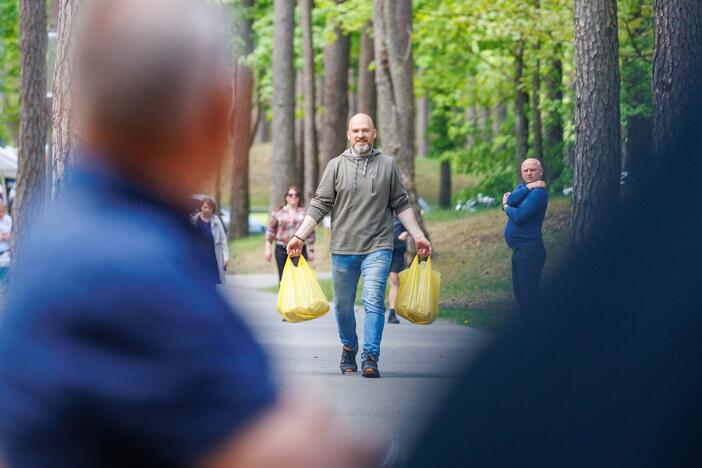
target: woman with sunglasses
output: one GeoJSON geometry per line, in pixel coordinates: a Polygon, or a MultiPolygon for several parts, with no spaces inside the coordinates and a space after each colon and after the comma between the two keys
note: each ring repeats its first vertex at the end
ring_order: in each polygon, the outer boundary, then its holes
{"type": "MultiPolygon", "coordinates": [[[[286,192],[283,203],[271,213],[270,222],[266,232],[264,254],[266,261],[270,261],[272,257],[272,246],[275,242],[275,256],[277,264],[280,282],[284,266],[288,256],[286,246],[300,226],[305,216],[305,209],[300,190],[295,186],[290,186],[286,192]]],[[[307,261],[312,261],[314,257],[314,244],[315,240],[314,233],[307,240],[307,245],[303,246],[302,254],[307,261]]]]}

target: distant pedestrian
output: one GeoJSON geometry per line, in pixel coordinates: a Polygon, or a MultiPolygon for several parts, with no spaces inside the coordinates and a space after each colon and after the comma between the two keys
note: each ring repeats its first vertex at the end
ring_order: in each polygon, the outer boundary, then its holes
{"type": "Polygon", "coordinates": [[[10,243],[11,233],[13,221],[11,216],[7,213],[7,209],[2,201],[0,201],[0,255],[1,255],[10,250],[10,243]]]}
{"type": "Polygon", "coordinates": [[[191,216],[191,222],[201,234],[211,242],[212,247],[210,259],[208,261],[216,273],[220,283],[224,284],[226,279],[226,272],[230,259],[228,244],[226,233],[220,217],[216,214],[218,210],[215,200],[209,197],[205,197],[202,201],[200,207],[200,211],[191,216]]]}
{"type": "Polygon", "coordinates": [[[405,256],[407,249],[407,238],[409,233],[404,227],[396,215],[393,218],[393,246],[392,257],[389,276],[389,287],[388,300],[389,306],[388,323],[399,324],[400,322],[396,315],[395,306],[396,299],[400,283],[399,276],[399,272],[405,269],[405,256]]]}
{"type": "MultiPolygon", "coordinates": [[[[270,215],[270,220],[265,237],[265,245],[264,256],[266,261],[270,262],[273,254],[272,249],[273,244],[275,244],[275,257],[280,281],[282,277],[283,270],[288,256],[286,246],[302,223],[304,219],[305,213],[304,203],[301,192],[296,186],[290,186],[286,192],[284,198],[283,203],[276,208],[270,215]]],[[[307,240],[307,245],[303,246],[302,253],[306,260],[314,261],[314,251],[315,235],[313,230],[307,240]]]]}
{"type": "Polygon", "coordinates": [[[503,194],[502,207],[508,218],[504,233],[506,242],[512,250],[512,275],[515,298],[522,312],[531,312],[538,305],[540,298],[540,283],[546,257],[542,234],[542,226],[548,203],[548,196],[543,179],[543,169],[539,160],[530,157],[521,164],[521,173],[524,183],[518,184],[514,191],[503,194]]]}

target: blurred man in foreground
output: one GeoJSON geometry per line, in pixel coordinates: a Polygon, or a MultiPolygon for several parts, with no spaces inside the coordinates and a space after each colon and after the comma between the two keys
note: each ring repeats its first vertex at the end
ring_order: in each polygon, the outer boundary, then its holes
{"type": "Polygon", "coordinates": [[[222,160],[229,138],[228,117],[231,95],[228,53],[214,17],[194,0],[123,0],[93,2],[87,6],[77,40],[74,101],[80,122],[81,155],[60,199],[34,230],[20,252],[0,331],[0,444],[10,466],[306,466],[353,466],[371,464],[370,449],[353,448],[325,413],[313,406],[281,401],[262,351],[243,322],[215,289],[216,273],[208,264],[210,244],[191,227],[187,218],[190,194],[198,191],[222,160]]]}

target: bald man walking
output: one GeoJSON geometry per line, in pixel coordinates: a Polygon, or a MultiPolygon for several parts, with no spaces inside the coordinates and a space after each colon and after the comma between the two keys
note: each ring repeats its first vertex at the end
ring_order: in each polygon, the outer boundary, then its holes
{"type": "Polygon", "coordinates": [[[363,278],[362,300],[365,312],[362,363],[362,373],[364,377],[376,378],[380,376],[378,365],[385,313],[384,295],[392,257],[393,241],[392,217],[394,212],[413,238],[419,255],[430,255],[431,245],[418,225],[395,160],[373,147],[377,133],[370,115],[357,114],[350,119],[347,132],[350,148],[328,163],[314,198],[310,202],[304,221],[287,247],[289,255],[299,255],[305,239],[327,214],[331,212],[332,224],[331,245],[334,304],[342,351],[340,367],[343,374],[357,372],[356,354],[359,348],[354,307],[359,278],[363,278]]]}
{"type": "Polygon", "coordinates": [[[539,160],[532,158],[528,158],[521,164],[521,174],[523,181],[512,192],[504,193],[502,207],[508,218],[504,233],[506,242],[513,252],[512,257],[512,275],[515,298],[522,313],[533,312],[538,305],[540,297],[540,283],[546,255],[542,234],[542,226],[548,203],[548,194],[543,179],[543,169],[539,160]]]}

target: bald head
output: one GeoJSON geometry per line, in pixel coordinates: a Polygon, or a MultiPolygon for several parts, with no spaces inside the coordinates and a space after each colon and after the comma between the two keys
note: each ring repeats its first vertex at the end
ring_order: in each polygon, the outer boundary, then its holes
{"type": "Polygon", "coordinates": [[[532,158],[527,158],[522,162],[521,167],[521,174],[524,181],[527,184],[535,181],[543,179],[543,168],[541,163],[538,159],[532,158]]]}
{"type": "Polygon", "coordinates": [[[358,113],[352,117],[349,121],[347,133],[347,138],[351,145],[352,151],[358,155],[366,155],[371,151],[377,132],[374,126],[372,118],[368,114],[358,113]]]}
{"type": "Polygon", "coordinates": [[[349,121],[348,128],[349,130],[354,126],[362,125],[374,130],[374,123],[372,119],[369,115],[362,113],[356,113],[349,121]]]}
{"type": "Polygon", "coordinates": [[[137,135],[144,138],[175,133],[185,120],[202,112],[208,96],[218,81],[227,80],[228,52],[221,28],[211,11],[195,0],[96,0],[88,3],[80,20],[79,37],[76,43],[76,63],[74,79],[74,99],[81,121],[97,125],[114,134],[121,133],[133,137],[137,135]]]}

